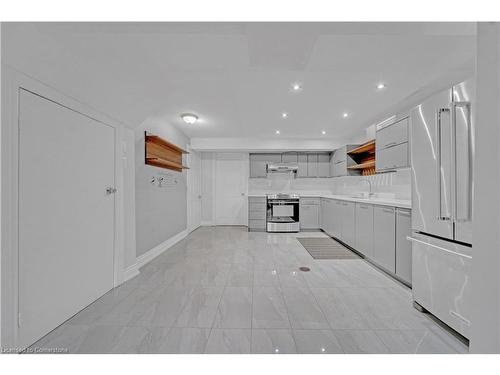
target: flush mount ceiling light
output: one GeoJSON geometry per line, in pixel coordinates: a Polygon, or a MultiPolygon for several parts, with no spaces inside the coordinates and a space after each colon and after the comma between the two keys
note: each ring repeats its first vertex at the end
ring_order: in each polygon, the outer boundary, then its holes
{"type": "Polygon", "coordinates": [[[193,124],[197,122],[198,120],[198,116],[194,114],[190,113],[183,113],[185,114],[181,114],[181,116],[182,120],[188,124],[193,124]]]}
{"type": "Polygon", "coordinates": [[[342,114],[342,117],[345,118],[349,117],[349,114],[346,112],[342,114]]]}
{"type": "Polygon", "coordinates": [[[281,116],[283,119],[287,119],[288,117],[288,113],[287,112],[283,112],[281,115],[281,116]]]}
{"type": "Polygon", "coordinates": [[[280,134],[280,130],[276,130],[275,134],[276,133],[278,136],[280,134]]]}
{"type": "Polygon", "coordinates": [[[377,87],[378,90],[382,90],[386,88],[386,84],[381,82],[379,83],[378,83],[376,87],[377,87]]]}
{"type": "Polygon", "coordinates": [[[293,92],[297,93],[301,91],[302,91],[303,88],[301,83],[297,82],[295,82],[291,84],[290,89],[293,92]]]}

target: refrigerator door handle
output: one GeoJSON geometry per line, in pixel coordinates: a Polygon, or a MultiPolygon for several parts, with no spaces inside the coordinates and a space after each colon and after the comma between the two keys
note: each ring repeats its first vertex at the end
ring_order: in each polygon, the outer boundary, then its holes
{"type": "MultiPolygon", "coordinates": [[[[472,157],[472,137],[471,114],[471,103],[467,101],[461,101],[459,102],[453,102],[452,107],[452,112],[453,124],[455,131],[455,141],[456,139],[456,112],[457,108],[464,108],[464,111],[466,111],[465,118],[467,138],[467,194],[466,192],[467,200],[467,204],[466,213],[463,217],[459,214],[458,209],[455,209],[456,216],[455,219],[457,221],[472,221],[472,157]]],[[[459,206],[455,200],[455,207],[459,206]]],[[[456,162],[456,156],[455,159],[456,162]]]]}
{"type": "Polygon", "coordinates": [[[449,249],[439,246],[433,244],[416,238],[409,236],[405,237],[408,241],[420,243],[437,249],[462,257],[470,259],[472,259],[472,256],[453,251],[449,249]]]}
{"type": "Polygon", "coordinates": [[[436,157],[437,161],[436,168],[437,190],[438,195],[437,216],[437,220],[442,221],[447,221],[451,220],[451,216],[443,216],[442,211],[442,184],[441,180],[442,158],[442,152],[441,148],[442,140],[442,113],[450,112],[450,108],[439,108],[436,112],[436,145],[437,143],[436,152],[436,157]]]}

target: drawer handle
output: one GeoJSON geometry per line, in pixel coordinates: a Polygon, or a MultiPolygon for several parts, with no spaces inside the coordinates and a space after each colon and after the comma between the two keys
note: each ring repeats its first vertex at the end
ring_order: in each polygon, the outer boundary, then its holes
{"type": "Polygon", "coordinates": [[[382,208],[383,212],[392,213],[395,211],[392,209],[383,209],[382,208]]]}
{"type": "Polygon", "coordinates": [[[392,146],[397,144],[397,142],[391,142],[387,144],[383,147],[385,148],[386,147],[392,146]]]}

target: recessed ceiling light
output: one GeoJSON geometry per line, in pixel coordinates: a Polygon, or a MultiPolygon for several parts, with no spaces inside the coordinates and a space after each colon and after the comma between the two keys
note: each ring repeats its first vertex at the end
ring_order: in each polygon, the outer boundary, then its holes
{"type": "Polygon", "coordinates": [[[386,88],[386,87],[385,83],[381,83],[383,82],[377,84],[377,88],[378,90],[382,90],[382,89],[386,88]]]}
{"type": "Polygon", "coordinates": [[[283,112],[281,115],[282,118],[284,119],[288,118],[288,113],[287,112],[283,112]]]}
{"type": "Polygon", "coordinates": [[[324,130],[320,133],[322,133],[322,135],[326,135],[326,131],[324,130]]]}
{"type": "Polygon", "coordinates": [[[301,83],[297,82],[295,82],[291,84],[291,91],[294,92],[298,92],[302,91],[303,88],[301,83]]]}
{"type": "Polygon", "coordinates": [[[280,134],[280,130],[276,130],[275,134],[276,133],[278,136],[280,134]]]}
{"type": "Polygon", "coordinates": [[[182,120],[188,124],[193,124],[197,122],[198,120],[198,116],[194,114],[188,113],[183,113],[185,114],[181,114],[181,116],[182,120]]]}
{"type": "Polygon", "coordinates": [[[349,117],[349,115],[346,111],[345,113],[343,113],[342,117],[345,118],[349,117]]]}

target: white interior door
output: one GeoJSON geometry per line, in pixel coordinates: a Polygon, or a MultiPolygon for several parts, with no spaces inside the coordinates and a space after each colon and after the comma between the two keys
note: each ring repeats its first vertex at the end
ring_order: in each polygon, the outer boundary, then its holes
{"type": "Polygon", "coordinates": [[[188,189],[189,193],[188,202],[189,206],[188,210],[189,232],[197,228],[201,225],[201,209],[202,199],[201,176],[201,162],[199,153],[190,150],[189,159],[188,182],[188,189]]]}
{"type": "Polygon", "coordinates": [[[248,171],[249,167],[248,154],[232,153],[218,153],[216,156],[215,171],[216,187],[215,196],[216,200],[215,209],[215,217],[216,225],[247,225],[247,197],[246,195],[248,187],[248,171]]]}
{"type": "Polygon", "coordinates": [[[114,194],[105,192],[107,187],[114,187],[114,167],[115,159],[114,128],[106,125],[44,98],[20,89],[19,188],[19,344],[23,346],[30,345],[108,291],[113,287],[114,211],[114,194]]]}

